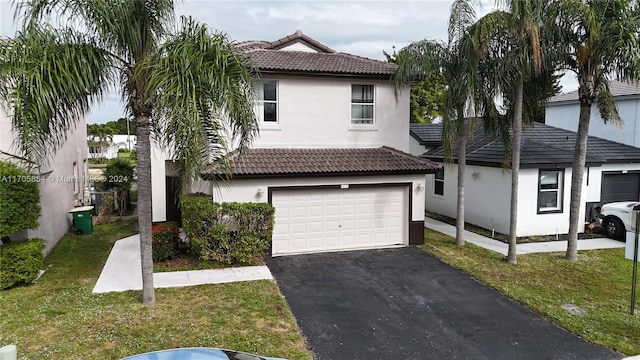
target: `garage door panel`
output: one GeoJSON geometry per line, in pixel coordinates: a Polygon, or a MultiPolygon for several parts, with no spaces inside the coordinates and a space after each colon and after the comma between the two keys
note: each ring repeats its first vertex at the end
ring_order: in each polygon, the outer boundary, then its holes
{"type": "Polygon", "coordinates": [[[609,174],[603,173],[602,177],[601,192],[601,203],[604,203],[620,201],[638,201],[640,197],[640,174],[635,173],[619,174],[609,174]]]}
{"type": "Polygon", "coordinates": [[[386,188],[354,189],[284,190],[273,192],[272,202],[276,210],[272,250],[274,255],[293,253],[339,250],[399,244],[406,244],[408,217],[408,191],[403,187],[388,187],[386,188]]]}

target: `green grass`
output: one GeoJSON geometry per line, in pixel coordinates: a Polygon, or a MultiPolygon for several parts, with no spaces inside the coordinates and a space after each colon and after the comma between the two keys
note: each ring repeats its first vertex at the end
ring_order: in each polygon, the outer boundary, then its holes
{"type": "Polygon", "coordinates": [[[277,286],[272,281],[258,281],[156,290],[157,304],[152,306],[141,305],[141,291],[101,294],[91,293],[114,241],[137,232],[135,221],[123,221],[96,226],[94,234],[83,236],[67,234],[45,260],[47,271],[36,285],[0,291],[0,345],[17,344],[19,358],[30,359],[118,359],[132,354],[175,347],[199,346],[228,348],[271,356],[278,356],[293,359],[311,359],[299,331],[277,286]]]}
{"type": "Polygon", "coordinates": [[[578,262],[569,262],[564,259],[564,253],[546,253],[519,255],[517,265],[510,265],[504,261],[504,256],[469,243],[460,248],[455,245],[455,238],[425,228],[425,244],[422,248],[447,263],[464,271],[480,281],[530,308],[556,324],[592,342],[603,345],[628,355],[640,354],[640,313],[633,316],[629,315],[631,290],[632,262],[624,258],[624,249],[613,249],[580,251],[578,262]],[[588,312],[585,316],[571,315],[560,307],[565,304],[573,304],[588,312]]]}

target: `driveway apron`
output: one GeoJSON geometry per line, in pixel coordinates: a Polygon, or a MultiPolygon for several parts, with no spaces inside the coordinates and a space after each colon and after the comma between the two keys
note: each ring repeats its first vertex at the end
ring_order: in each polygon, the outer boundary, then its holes
{"type": "Polygon", "coordinates": [[[365,359],[465,359],[516,360],[569,359],[592,360],[620,359],[621,355],[607,348],[592,344],[552,324],[529,310],[415,247],[276,257],[268,260],[268,265],[288,303],[315,358],[320,360],[365,359]]]}

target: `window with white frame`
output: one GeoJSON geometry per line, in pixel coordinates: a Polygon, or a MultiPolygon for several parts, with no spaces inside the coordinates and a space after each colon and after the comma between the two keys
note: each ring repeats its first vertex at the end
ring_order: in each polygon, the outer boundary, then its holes
{"type": "Polygon", "coordinates": [[[443,196],[444,194],[444,167],[441,167],[434,175],[434,187],[433,191],[435,196],[436,195],[443,196]]]}
{"type": "Polygon", "coordinates": [[[256,104],[256,114],[260,122],[276,124],[278,123],[277,98],[277,81],[264,81],[258,83],[258,100],[256,104]]]}
{"type": "Polygon", "coordinates": [[[538,191],[538,213],[562,212],[562,198],[563,178],[564,172],[561,170],[539,170],[538,191]]]}
{"type": "Polygon", "coordinates": [[[351,98],[351,124],[359,125],[363,124],[368,125],[374,125],[374,85],[356,85],[352,85],[351,98]]]}

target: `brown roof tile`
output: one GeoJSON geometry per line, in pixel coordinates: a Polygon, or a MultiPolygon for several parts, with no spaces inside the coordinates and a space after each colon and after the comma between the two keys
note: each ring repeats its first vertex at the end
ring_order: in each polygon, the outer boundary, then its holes
{"type": "Polygon", "coordinates": [[[254,50],[247,53],[257,67],[261,72],[270,71],[301,73],[369,75],[375,75],[389,77],[394,74],[397,68],[396,64],[365,58],[343,53],[319,53],[290,51],[268,50],[254,50]]]}
{"type": "Polygon", "coordinates": [[[349,75],[371,76],[388,78],[396,72],[397,64],[367,58],[349,54],[336,52],[325,45],[305,35],[298,30],[293,34],[272,42],[264,41],[247,41],[236,43],[236,48],[248,55],[253,61],[260,72],[282,72],[291,73],[349,75]],[[279,50],[294,42],[302,42],[319,52],[313,52],[279,50]]]}
{"type": "MultiPolygon", "coordinates": [[[[243,154],[233,153],[229,161],[234,178],[260,177],[332,176],[341,175],[371,175],[394,174],[423,174],[435,172],[441,167],[434,162],[416,157],[398,150],[386,146],[378,148],[340,148],[320,149],[262,148],[249,149],[243,154]]],[[[205,169],[203,176],[206,180],[221,176],[225,173],[220,165],[214,164],[205,169]]]]}

